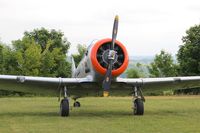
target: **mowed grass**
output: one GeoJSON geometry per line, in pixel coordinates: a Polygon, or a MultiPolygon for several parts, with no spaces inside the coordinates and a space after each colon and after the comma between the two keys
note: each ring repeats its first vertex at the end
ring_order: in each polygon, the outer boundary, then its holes
{"type": "MultiPolygon", "coordinates": [[[[174,97],[146,97],[145,108],[145,112],[144,116],[133,116],[131,106],[132,106],[131,97],[122,97],[94,98],[96,97],[83,98],[79,100],[81,103],[81,108],[71,108],[69,117],[65,118],[58,116],[59,108],[59,103],[56,98],[45,97],[43,98],[39,97],[29,98],[0,98],[0,133],[80,133],[149,133],[200,133],[200,96],[190,96],[174,97]]],[[[73,102],[71,99],[70,103],[72,107],[73,102]]]]}

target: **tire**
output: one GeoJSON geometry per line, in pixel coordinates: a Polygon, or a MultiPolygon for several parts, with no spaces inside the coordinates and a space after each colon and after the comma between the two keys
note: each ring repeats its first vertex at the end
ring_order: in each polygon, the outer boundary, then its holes
{"type": "Polygon", "coordinates": [[[144,106],[143,102],[140,98],[136,98],[138,99],[135,99],[134,104],[134,115],[143,115],[144,113],[144,106]]]}
{"type": "Polygon", "coordinates": [[[66,98],[62,99],[62,100],[60,104],[60,114],[62,117],[66,117],[69,116],[69,100],[66,98]]]}
{"type": "Polygon", "coordinates": [[[74,102],[73,106],[76,107],[80,107],[81,106],[80,102],[76,101],[77,102],[74,102]]]}

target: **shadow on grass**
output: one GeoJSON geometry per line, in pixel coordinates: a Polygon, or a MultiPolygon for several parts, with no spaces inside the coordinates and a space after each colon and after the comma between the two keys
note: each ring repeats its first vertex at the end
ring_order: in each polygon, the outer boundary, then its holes
{"type": "MultiPolygon", "coordinates": [[[[78,117],[76,118],[80,117],[84,118],[85,117],[97,117],[106,118],[110,118],[117,117],[115,118],[124,117],[138,117],[134,115],[133,114],[131,111],[117,111],[119,110],[113,111],[105,111],[101,110],[97,111],[83,111],[79,110],[78,112],[74,111],[70,111],[70,117],[74,117],[72,118],[78,117]]],[[[31,116],[40,117],[59,117],[59,112],[7,112],[3,113],[0,113],[0,117],[29,117],[27,116],[33,117],[31,116]]],[[[186,112],[182,112],[169,110],[163,110],[161,111],[146,111],[144,114],[144,116],[188,116],[190,115],[186,112]]],[[[196,111],[193,112],[196,113],[196,111]]]]}
{"type": "MultiPolygon", "coordinates": [[[[90,110],[86,111],[85,110],[83,111],[80,110],[77,112],[70,111],[70,117],[99,117],[106,118],[113,117],[132,116],[132,112],[119,111],[115,110],[117,111],[89,111],[90,110]]],[[[7,112],[3,113],[0,113],[0,117],[21,117],[34,116],[38,117],[36,116],[43,117],[59,117],[59,112],[7,112]]]]}
{"type": "MultiPolygon", "coordinates": [[[[87,110],[79,108],[74,109],[70,110],[70,117],[100,117],[104,118],[123,117],[129,117],[134,116],[132,110],[106,110],[108,109],[104,110],[87,110]]],[[[191,114],[198,114],[200,111],[200,109],[187,110],[179,109],[173,110],[175,109],[162,109],[158,110],[146,110],[144,114],[146,116],[183,116],[187,116],[191,114]]],[[[59,111],[52,112],[50,111],[45,112],[43,111],[39,112],[39,111],[34,112],[32,111],[18,111],[20,112],[14,111],[11,111],[7,112],[2,112],[0,113],[0,117],[24,117],[28,116],[51,117],[59,117],[59,111]]]]}
{"type": "Polygon", "coordinates": [[[194,110],[190,109],[191,110],[187,109],[189,110],[178,109],[174,110],[174,109],[169,110],[171,109],[165,109],[167,110],[162,109],[162,110],[149,111],[149,110],[145,112],[144,116],[145,115],[152,116],[175,116],[179,117],[186,116],[190,117],[192,113],[193,114],[197,114],[198,115],[200,111],[200,109],[192,109],[194,110]]]}
{"type": "Polygon", "coordinates": [[[80,112],[82,111],[78,112],[72,112],[70,115],[73,117],[100,117],[105,118],[114,117],[131,116],[132,114],[132,112],[128,112],[124,111],[123,112],[121,111],[115,110],[117,111],[104,111],[100,110],[102,111],[88,111],[80,112]]]}
{"type": "Polygon", "coordinates": [[[0,117],[5,117],[6,116],[13,117],[17,117],[32,116],[39,116],[44,117],[42,116],[46,117],[49,116],[47,117],[52,117],[59,116],[59,113],[57,112],[6,112],[4,113],[0,113],[0,117]]]}

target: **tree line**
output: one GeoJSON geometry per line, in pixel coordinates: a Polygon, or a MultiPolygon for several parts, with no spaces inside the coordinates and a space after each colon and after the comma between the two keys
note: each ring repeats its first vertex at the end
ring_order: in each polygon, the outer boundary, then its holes
{"type": "MultiPolygon", "coordinates": [[[[70,62],[68,62],[67,58],[67,54],[71,44],[64,35],[63,32],[54,30],[54,29],[50,30],[43,28],[35,29],[31,31],[25,31],[23,37],[20,39],[11,41],[11,44],[5,44],[0,41],[0,74],[11,75],[20,75],[33,76],[54,77],[71,77],[71,66],[70,62]]],[[[83,55],[83,50],[87,49],[85,45],[80,45],[80,43],[77,47],[79,53],[73,55],[73,56],[77,65],[83,55]]],[[[18,92],[14,92],[4,91],[0,90],[0,95],[27,95],[26,93],[18,92]]]]}
{"type": "Polygon", "coordinates": [[[67,53],[70,46],[70,42],[65,38],[63,33],[61,31],[51,30],[50,31],[44,28],[40,28],[42,29],[34,29],[33,31],[27,32],[29,31],[24,32],[24,36],[20,39],[12,41],[10,45],[0,44],[0,74],[20,75],[35,76],[39,76],[64,77],[70,77],[70,64],[66,59],[66,53],[67,53]]]}
{"type": "MultiPolygon", "coordinates": [[[[174,59],[172,55],[164,50],[161,50],[161,52],[155,55],[155,57],[152,63],[150,63],[147,67],[149,71],[149,75],[144,75],[143,71],[138,70],[140,69],[141,64],[135,68],[130,68],[126,73],[129,78],[149,77],[165,77],[186,76],[199,76],[200,74],[200,25],[196,25],[191,27],[186,31],[186,35],[182,37],[182,40],[183,44],[179,46],[179,49],[176,55],[176,59],[174,59]]],[[[186,94],[184,93],[196,94],[200,94],[200,88],[195,88],[197,89],[193,89],[179,90],[174,92],[177,93],[181,93],[186,94]]]]}

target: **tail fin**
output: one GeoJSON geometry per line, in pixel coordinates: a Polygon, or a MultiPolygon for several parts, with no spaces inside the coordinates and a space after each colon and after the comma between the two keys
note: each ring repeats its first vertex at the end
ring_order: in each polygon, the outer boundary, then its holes
{"type": "Polygon", "coordinates": [[[76,68],[73,56],[71,56],[71,61],[72,65],[71,70],[72,78],[76,77],[75,76],[75,74],[76,68]]]}

